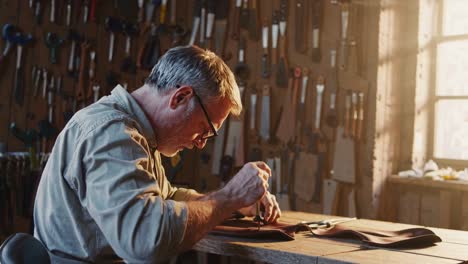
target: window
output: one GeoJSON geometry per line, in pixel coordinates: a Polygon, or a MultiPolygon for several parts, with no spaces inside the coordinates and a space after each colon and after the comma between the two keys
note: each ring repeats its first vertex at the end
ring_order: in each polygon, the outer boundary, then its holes
{"type": "MultiPolygon", "coordinates": [[[[433,60],[432,69],[434,76],[433,98],[431,107],[433,112],[433,127],[428,141],[431,142],[430,155],[441,164],[446,165],[464,165],[468,164],[468,16],[465,14],[468,9],[468,0],[439,0],[437,7],[439,16],[432,47],[433,60]]],[[[428,1],[421,1],[422,4],[428,1]]]]}

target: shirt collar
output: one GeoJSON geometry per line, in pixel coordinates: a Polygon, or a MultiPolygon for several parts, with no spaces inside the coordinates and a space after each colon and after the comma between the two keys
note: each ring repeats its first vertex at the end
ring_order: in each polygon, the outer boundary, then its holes
{"type": "Polygon", "coordinates": [[[111,94],[116,98],[118,102],[129,115],[133,116],[140,125],[144,131],[140,131],[146,139],[150,147],[155,148],[157,147],[154,131],[149,120],[141,107],[128,91],[124,89],[121,85],[117,85],[112,91],[111,94]]]}

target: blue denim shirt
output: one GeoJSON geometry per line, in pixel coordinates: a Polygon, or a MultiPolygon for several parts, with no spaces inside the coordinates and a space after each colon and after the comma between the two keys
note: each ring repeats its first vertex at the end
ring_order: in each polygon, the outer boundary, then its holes
{"type": "Polygon", "coordinates": [[[183,201],[189,198],[193,190],[172,187],[168,181],[161,163],[160,153],[156,149],[154,132],[144,112],[130,94],[120,86],[116,86],[111,95],[77,112],[58,136],[42,175],[35,200],[34,217],[35,227],[34,236],[44,243],[55,263],[95,262],[109,254],[116,254],[127,262],[134,263],[159,262],[177,253],[178,248],[184,236],[187,220],[187,207],[183,201]]]}

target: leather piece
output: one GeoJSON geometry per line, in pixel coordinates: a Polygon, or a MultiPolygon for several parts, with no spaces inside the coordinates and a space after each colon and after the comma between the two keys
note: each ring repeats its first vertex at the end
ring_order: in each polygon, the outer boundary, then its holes
{"type": "MultiPolygon", "coordinates": [[[[348,227],[343,225],[338,224],[328,229],[316,229],[311,232],[318,237],[343,238],[352,238],[360,240],[369,245],[381,247],[396,248],[418,248],[430,246],[443,240],[430,230],[425,228],[412,228],[394,231],[390,231],[367,228],[348,227]]],[[[308,230],[305,224],[289,224],[280,222],[272,224],[262,224],[259,231],[256,223],[251,220],[241,219],[232,219],[224,221],[221,225],[214,228],[210,234],[234,237],[239,237],[272,240],[289,241],[295,239],[295,233],[308,230]]]]}
{"type": "Polygon", "coordinates": [[[258,228],[257,223],[250,220],[239,220],[231,219],[225,221],[220,225],[215,227],[211,232],[211,234],[238,237],[251,238],[262,239],[285,240],[294,240],[294,236],[298,226],[279,222],[277,223],[264,225],[262,223],[259,231],[258,228]]]}
{"type": "Polygon", "coordinates": [[[429,246],[441,241],[443,240],[430,230],[425,228],[412,228],[394,231],[388,231],[366,228],[346,227],[341,225],[337,225],[327,230],[323,229],[313,230],[312,233],[317,236],[330,237],[344,237],[357,238],[367,244],[375,246],[384,247],[422,247],[429,246]]]}

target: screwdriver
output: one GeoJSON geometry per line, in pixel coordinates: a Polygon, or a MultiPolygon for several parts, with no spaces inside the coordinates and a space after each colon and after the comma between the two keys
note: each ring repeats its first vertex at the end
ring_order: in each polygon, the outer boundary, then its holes
{"type": "Polygon", "coordinates": [[[253,222],[257,222],[258,232],[260,229],[260,222],[263,221],[261,216],[260,215],[260,204],[258,201],[256,204],[256,215],[253,220],[255,221],[253,222]]]}

